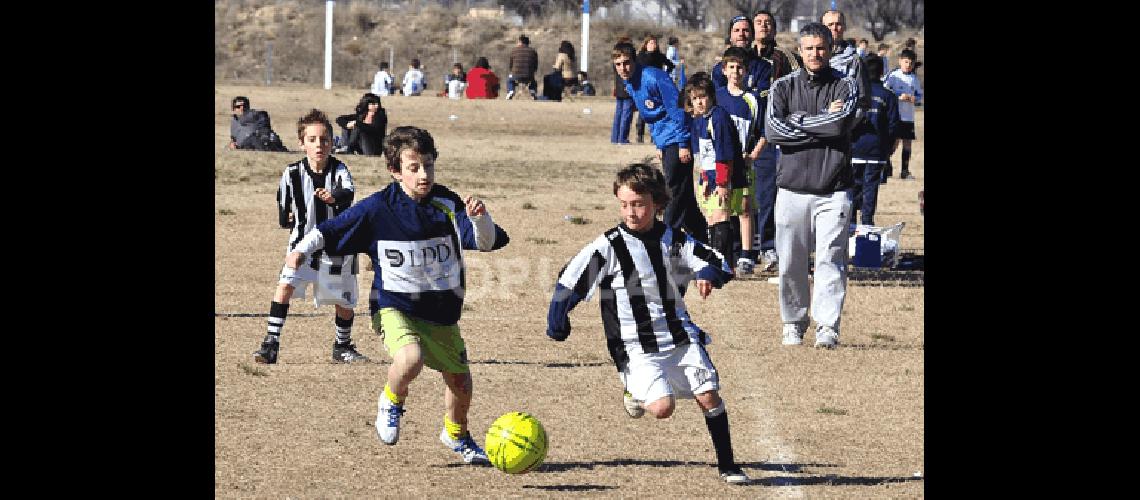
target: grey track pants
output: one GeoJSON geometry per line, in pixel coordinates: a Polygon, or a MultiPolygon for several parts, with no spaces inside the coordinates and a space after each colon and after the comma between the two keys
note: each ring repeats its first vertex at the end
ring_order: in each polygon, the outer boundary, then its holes
{"type": "Polygon", "coordinates": [[[828,326],[838,331],[846,292],[846,268],[848,257],[848,235],[852,201],[847,190],[821,195],[797,192],[779,188],[774,211],[776,252],[779,256],[778,270],[780,279],[779,286],[780,310],[783,323],[795,323],[803,329],[807,327],[809,303],[812,317],[819,326],[828,326]],[[809,254],[815,248],[814,292],[809,299],[809,254]]]}

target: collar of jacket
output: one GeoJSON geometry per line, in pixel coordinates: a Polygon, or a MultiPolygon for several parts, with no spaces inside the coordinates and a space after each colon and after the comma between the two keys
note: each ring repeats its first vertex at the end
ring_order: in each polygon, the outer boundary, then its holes
{"type": "Polygon", "coordinates": [[[775,49],[775,42],[769,45],[765,48],[761,47],[761,43],[758,38],[754,43],[754,48],[753,55],[757,55],[764,58],[771,58],[773,53],[775,49]]]}
{"type": "Polygon", "coordinates": [[[806,68],[802,68],[805,74],[807,82],[812,86],[818,86],[832,81],[836,79],[833,71],[830,66],[826,66],[814,73],[806,68]]]}

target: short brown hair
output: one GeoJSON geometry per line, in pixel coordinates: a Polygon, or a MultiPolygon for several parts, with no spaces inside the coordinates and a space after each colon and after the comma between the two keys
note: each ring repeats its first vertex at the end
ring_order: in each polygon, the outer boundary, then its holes
{"type": "Polygon", "coordinates": [[[331,137],[333,133],[333,130],[330,122],[326,114],[318,109],[313,108],[305,115],[300,118],[297,123],[298,129],[298,140],[304,140],[304,130],[308,125],[323,124],[326,130],[326,134],[331,137]]]}
{"type": "Polygon", "coordinates": [[[625,186],[638,194],[650,194],[654,203],[659,209],[663,209],[670,199],[669,193],[664,175],[659,169],[647,163],[632,163],[616,173],[613,185],[613,192],[615,197],[620,187],[625,186]]]}
{"type": "Polygon", "coordinates": [[[623,56],[629,57],[631,61],[635,61],[636,58],[634,46],[628,42],[619,42],[612,48],[611,59],[615,60],[623,56]]]}
{"type": "Polygon", "coordinates": [[[686,113],[692,115],[693,110],[690,92],[698,91],[708,97],[708,110],[716,105],[716,94],[714,84],[709,74],[702,71],[693,74],[687,81],[680,93],[679,101],[679,106],[683,108],[686,113]]]}
{"type": "Polygon", "coordinates": [[[384,138],[384,154],[388,164],[388,169],[394,172],[401,172],[400,155],[404,149],[411,149],[422,155],[431,155],[433,160],[438,159],[438,153],[431,135],[424,129],[412,126],[401,126],[392,130],[390,134],[384,138]]]}

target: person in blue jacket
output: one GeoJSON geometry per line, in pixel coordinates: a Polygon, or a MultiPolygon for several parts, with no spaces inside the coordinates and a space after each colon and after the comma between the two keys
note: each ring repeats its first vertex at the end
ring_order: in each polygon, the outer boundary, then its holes
{"type": "Polygon", "coordinates": [[[683,228],[701,242],[707,242],[707,225],[698,208],[693,189],[693,159],[690,147],[690,117],[680,106],[678,89],[666,72],[659,68],[643,66],[636,62],[634,46],[627,42],[620,42],[614,46],[611,54],[616,73],[643,118],[650,128],[650,133],[657,149],[670,192],[670,199],[664,211],[664,222],[673,228],[683,228]]]}

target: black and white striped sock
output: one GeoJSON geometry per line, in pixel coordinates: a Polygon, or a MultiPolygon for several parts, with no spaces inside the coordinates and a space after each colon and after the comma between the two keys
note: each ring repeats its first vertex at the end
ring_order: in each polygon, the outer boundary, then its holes
{"type": "Polygon", "coordinates": [[[351,329],[355,315],[347,319],[342,319],[338,316],[334,316],[336,329],[336,343],[343,345],[351,342],[351,329]]]}
{"type": "Polygon", "coordinates": [[[284,304],[272,301],[270,306],[269,317],[267,322],[268,334],[268,339],[274,342],[279,342],[279,337],[287,316],[289,304],[284,304]]]}

